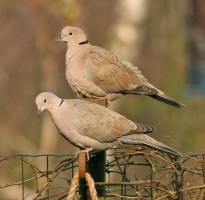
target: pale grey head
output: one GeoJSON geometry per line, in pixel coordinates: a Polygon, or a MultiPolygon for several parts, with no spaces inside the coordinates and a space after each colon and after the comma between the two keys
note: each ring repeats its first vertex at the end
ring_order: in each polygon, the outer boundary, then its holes
{"type": "Polygon", "coordinates": [[[49,92],[45,92],[41,93],[36,97],[35,102],[38,109],[38,113],[39,115],[45,110],[51,111],[52,110],[58,108],[62,101],[62,99],[61,99],[54,94],[49,92]]]}
{"type": "Polygon", "coordinates": [[[61,37],[56,41],[59,42],[66,42],[68,45],[73,44],[71,45],[75,44],[79,45],[83,44],[87,44],[88,43],[87,38],[85,34],[82,29],[78,28],[79,27],[68,26],[64,28],[63,28],[61,32],[61,37]]]}

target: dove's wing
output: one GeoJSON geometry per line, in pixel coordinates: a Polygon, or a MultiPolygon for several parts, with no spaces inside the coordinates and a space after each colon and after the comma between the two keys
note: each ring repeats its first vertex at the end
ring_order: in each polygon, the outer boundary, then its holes
{"type": "Polygon", "coordinates": [[[93,47],[90,51],[86,64],[84,67],[84,72],[87,78],[108,93],[121,92],[138,88],[135,92],[146,94],[151,94],[156,93],[156,90],[153,91],[150,87],[146,86],[147,81],[138,69],[129,63],[122,60],[116,56],[112,53],[101,48],[93,46],[93,47]]]}
{"type": "Polygon", "coordinates": [[[84,101],[80,100],[77,100],[74,106],[76,111],[76,116],[78,117],[79,123],[77,127],[77,131],[82,135],[84,135],[96,140],[102,143],[115,141],[119,138],[124,135],[138,133],[146,133],[151,132],[155,129],[151,126],[145,125],[135,123],[120,115],[99,105],[84,101]]]}
{"type": "Polygon", "coordinates": [[[148,82],[142,74],[140,70],[136,67],[129,63],[124,61],[116,56],[114,54],[99,47],[94,46],[90,51],[86,64],[84,67],[84,72],[87,78],[88,79],[93,82],[101,88],[107,93],[113,93],[147,95],[158,100],[171,105],[178,107],[185,106],[168,96],[148,82]]]}

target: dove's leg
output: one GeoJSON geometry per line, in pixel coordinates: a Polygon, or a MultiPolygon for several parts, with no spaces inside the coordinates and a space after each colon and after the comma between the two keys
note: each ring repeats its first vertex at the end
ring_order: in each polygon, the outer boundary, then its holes
{"type": "Polygon", "coordinates": [[[90,151],[91,151],[95,148],[89,147],[85,148],[87,149],[81,150],[81,152],[85,152],[87,156],[87,161],[89,161],[91,157],[90,155],[90,151]]]}
{"type": "Polygon", "coordinates": [[[110,98],[106,95],[107,96],[100,96],[102,97],[98,96],[92,96],[93,99],[108,100],[110,98]]]}
{"type": "Polygon", "coordinates": [[[95,99],[108,100],[112,101],[120,97],[121,96],[123,95],[120,93],[110,93],[105,96],[100,96],[102,97],[98,96],[93,96],[91,97],[95,99]]]}

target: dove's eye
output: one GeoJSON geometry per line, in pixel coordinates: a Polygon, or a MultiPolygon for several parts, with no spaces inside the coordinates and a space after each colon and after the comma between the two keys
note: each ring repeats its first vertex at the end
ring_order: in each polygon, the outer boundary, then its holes
{"type": "Polygon", "coordinates": [[[48,100],[44,99],[44,103],[48,100]]]}
{"type": "Polygon", "coordinates": [[[72,32],[70,32],[69,35],[72,35],[72,32]]]}

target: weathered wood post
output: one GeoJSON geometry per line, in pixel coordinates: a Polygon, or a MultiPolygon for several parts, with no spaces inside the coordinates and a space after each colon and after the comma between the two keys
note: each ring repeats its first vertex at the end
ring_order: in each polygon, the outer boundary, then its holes
{"type": "MultiPolygon", "coordinates": [[[[90,198],[88,187],[86,187],[86,182],[85,177],[84,175],[86,170],[90,174],[94,181],[95,182],[105,182],[105,174],[106,156],[106,152],[104,151],[100,151],[92,156],[89,161],[86,161],[86,153],[83,153],[85,152],[79,154],[79,174],[80,182],[79,180],[80,189],[79,187],[80,199],[83,200],[89,200],[90,198]],[[85,172],[84,170],[85,168],[85,172]]],[[[103,186],[96,186],[97,193],[99,200],[101,200],[105,199],[105,187],[103,186]]],[[[83,100],[99,104],[99,105],[107,107],[107,100],[82,98],[84,99],[83,100]]]]}
{"type": "Polygon", "coordinates": [[[86,187],[86,175],[87,167],[86,160],[87,162],[86,152],[81,151],[79,154],[78,160],[79,168],[78,170],[79,174],[79,189],[80,199],[82,200],[86,199],[90,199],[89,197],[90,195],[88,193],[88,187],[86,187]]]}

